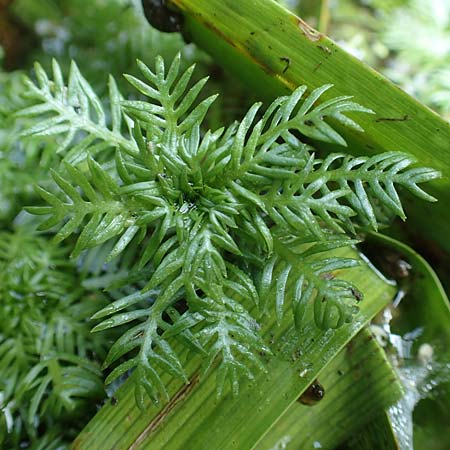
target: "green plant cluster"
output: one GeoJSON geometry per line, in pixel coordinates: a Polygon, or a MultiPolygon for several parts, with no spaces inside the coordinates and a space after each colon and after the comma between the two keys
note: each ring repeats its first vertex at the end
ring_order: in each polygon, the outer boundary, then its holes
{"type": "MultiPolygon", "coordinates": [[[[77,0],[36,2],[24,0],[16,0],[9,8],[15,12],[24,33],[27,27],[34,43],[22,57],[21,70],[10,72],[0,71],[0,267],[0,400],[0,448],[61,449],[70,443],[106,396],[100,367],[112,342],[111,333],[103,334],[92,340],[90,316],[106,304],[106,298],[98,289],[102,287],[97,276],[102,270],[91,257],[68,263],[71,243],[58,247],[51,243],[52,233],[36,232],[34,220],[21,211],[25,205],[35,204],[38,198],[33,187],[38,182],[45,186],[50,182],[49,169],[59,165],[58,140],[51,136],[37,140],[26,140],[21,137],[22,130],[29,126],[28,119],[19,117],[14,113],[30,104],[23,96],[24,91],[23,74],[31,60],[39,59],[46,66],[53,56],[59,57],[64,71],[68,71],[71,58],[78,58],[103,100],[105,72],[121,75],[137,56],[152,59],[158,52],[170,58],[183,48],[187,58],[201,58],[200,53],[185,45],[180,36],[163,35],[149,26],[142,15],[139,2],[114,1],[106,3],[100,0],[86,3],[77,0]]],[[[3,61],[4,53],[0,46],[0,65],[3,61]]]]}
{"type": "Polygon", "coordinates": [[[82,288],[72,262],[67,260],[67,248],[53,246],[46,236],[41,236],[23,224],[12,231],[0,231],[0,314],[2,321],[0,332],[0,443],[3,448],[19,448],[25,436],[35,440],[42,428],[52,430],[51,435],[46,437],[47,444],[60,442],[60,438],[73,438],[76,434],[78,420],[83,419],[83,415],[95,408],[95,404],[105,396],[102,375],[99,362],[103,357],[109,344],[106,336],[97,340],[91,340],[89,319],[94,312],[106,302],[101,294],[90,292],[82,288]]]}
{"type": "Polygon", "coordinates": [[[300,140],[299,135],[344,146],[345,142],[325,119],[331,118],[360,132],[360,126],[346,115],[350,112],[371,113],[345,96],[316,103],[331,86],[324,86],[305,95],[307,89],[303,85],[288,96],[279,98],[262,113],[259,102],[251,107],[241,122],[203,133],[201,126],[215,95],[197,102],[206,78],[190,86],[193,66],[180,74],[179,55],[166,71],[163,59],[157,57],[155,72],[140,62],[143,81],[129,74],[128,81],[148,100],[123,100],[112,77],[109,82],[110,110],[106,111],[88,83],[73,63],[66,86],[58,64],[54,61],[51,79],[38,64],[35,68],[37,83],[27,81],[27,97],[35,104],[19,112],[20,117],[36,117],[38,121],[24,132],[29,136],[61,135],[62,166],[52,172],[54,188],[37,190],[47,205],[28,208],[31,213],[48,216],[39,228],[56,231],[56,243],[76,235],[73,258],[89,248],[111,244],[105,263],[126,254],[128,276],[145,283],[142,288],[118,299],[94,315],[94,319],[103,319],[92,331],[100,331],[128,324],[127,329],[110,349],[104,367],[117,364],[107,379],[107,383],[135,369],[137,404],[144,405],[145,392],[155,401],[168,395],[160,377],[161,369],[186,380],[180,357],[173,350],[170,337],[181,339],[190,349],[204,354],[204,373],[216,364],[219,395],[228,381],[236,393],[241,375],[252,378],[252,366],[261,366],[257,354],[270,351],[257,333],[269,301],[273,297],[279,324],[283,320],[286,286],[294,282],[296,293],[292,313],[300,331],[306,309],[313,308],[316,325],[324,329],[339,327],[352,320],[361,296],[354,285],[331,275],[336,271],[356,265],[351,259],[319,257],[323,251],[357,243],[356,230],[374,229],[394,215],[405,217],[397,191],[397,185],[428,201],[434,200],[417,185],[439,176],[433,169],[408,167],[415,161],[405,154],[390,152],[370,158],[333,153],[322,160],[315,155],[314,149],[300,140]]]}
{"type": "Polygon", "coordinates": [[[331,125],[337,121],[361,133],[353,113],[372,113],[347,97],[332,98],[330,84],[310,92],[304,85],[263,110],[261,103],[253,105],[240,121],[223,127],[238,115],[250,97],[228,77],[220,81],[221,99],[209,93],[219,85],[196,80],[189,62],[197,59],[200,74],[216,68],[209,59],[176,36],[162,35],[146,25],[138,1],[47,1],[15,0],[14,9],[42,43],[26,57],[41,60],[26,83],[21,72],[0,73],[0,377],[0,446],[6,448],[61,449],[74,437],[105,396],[103,374],[115,385],[135,371],[137,401],[142,407],[146,394],[155,401],[168,398],[161,376],[165,371],[186,381],[183,356],[173,350],[175,339],[189,351],[203,357],[203,373],[216,369],[218,393],[230,388],[236,393],[243,378],[264,367],[259,356],[271,353],[270,345],[259,336],[259,327],[273,311],[280,323],[285,314],[292,314],[300,331],[307,310],[311,310],[317,327],[336,328],[354,319],[362,296],[356,287],[335,274],[356,264],[355,260],[324,256],[325,251],[358,243],[365,231],[385,226],[394,216],[405,217],[398,193],[405,189],[426,200],[434,200],[417,185],[439,175],[434,170],[415,167],[411,156],[393,152],[373,157],[352,157],[340,151],[346,142],[331,125]],[[337,151],[323,158],[310,144],[316,140],[335,144],[337,151]],[[156,53],[169,60],[182,48],[182,52],[166,70],[162,57],[157,59],[154,71],[148,67],[156,53]],[[287,309],[286,291],[295,285],[294,305],[287,309]],[[113,73],[106,86],[104,73],[113,73]],[[143,59],[135,71],[134,58],[143,59]],[[33,215],[22,212],[24,204],[33,215]],[[133,72],[122,80],[122,72],[133,72]]]}

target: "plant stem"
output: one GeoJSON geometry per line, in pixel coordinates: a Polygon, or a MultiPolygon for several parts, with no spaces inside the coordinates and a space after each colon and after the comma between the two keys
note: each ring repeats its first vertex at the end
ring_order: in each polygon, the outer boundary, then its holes
{"type": "Polygon", "coordinates": [[[326,35],[328,34],[328,30],[330,22],[330,9],[329,0],[321,0],[321,6],[319,15],[318,26],[318,30],[322,33],[326,35]]]}

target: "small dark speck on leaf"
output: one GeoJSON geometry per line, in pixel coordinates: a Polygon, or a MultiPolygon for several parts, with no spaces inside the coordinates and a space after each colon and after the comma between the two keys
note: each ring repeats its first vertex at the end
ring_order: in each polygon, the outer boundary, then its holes
{"type": "Polygon", "coordinates": [[[398,122],[405,121],[409,119],[409,115],[405,115],[401,117],[384,117],[378,118],[374,121],[377,122],[381,122],[385,121],[398,122]]]}
{"type": "Polygon", "coordinates": [[[321,45],[316,46],[321,50],[329,55],[333,54],[332,53],[331,51],[328,47],[321,45]]]}
{"type": "Polygon", "coordinates": [[[285,73],[289,68],[291,64],[291,62],[290,58],[286,57],[280,57],[280,59],[284,64],[285,62],[285,66],[282,72],[283,73],[285,73]]]}
{"type": "Polygon", "coordinates": [[[309,120],[307,120],[303,123],[307,126],[312,126],[314,125],[313,121],[309,120]]]}
{"type": "Polygon", "coordinates": [[[351,288],[351,292],[353,296],[358,302],[362,300],[363,298],[363,296],[361,292],[354,288],[351,288]]]}
{"type": "Polygon", "coordinates": [[[320,62],[314,67],[313,72],[317,71],[321,66],[322,64],[322,62],[320,62]]]}

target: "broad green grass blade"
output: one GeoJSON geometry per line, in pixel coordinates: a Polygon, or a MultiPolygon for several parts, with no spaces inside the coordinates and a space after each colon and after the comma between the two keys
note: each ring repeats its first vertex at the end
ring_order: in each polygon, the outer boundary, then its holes
{"type": "Polygon", "coordinates": [[[364,430],[353,437],[348,444],[348,447],[344,447],[344,450],[400,450],[399,444],[392,428],[392,425],[387,414],[383,412],[383,413],[377,416],[364,430]]]}
{"type": "Polygon", "coordinates": [[[316,448],[331,449],[335,448],[345,440],[359,433],[362,427],[400,398],[403,392],[400,381],[382,349],[367,328],[359,333],[319,375],[318,379],[326,392],[323,399],[315,405],[306,406],[296,401],[262,439],[254,450],[272,450],[284,442],[286,449],[312,449],[316,448]]]}
{"type": "MultiPolygon", "coordinates": [[[[262,330],[265,338],[276,349],[273,357],[265,357],[267,372],[257,372],[254,382],[242,382],[240,394],[235,398],[227,390],[219,400],[216,396],[215,372],[200,381],[198,376],[199,360],[192,357],[185,365],[191,383],[185,386],[163,374],[171,399],[169,403],[158,407],[149,403],[145,412],[138,411],[134,400],[132,380],[128,380],[118,391],[112,404],[106,404],[76,439],[73,448],[79,450],[102,450],[112,448],[116,450],[158,449],[183,450],[190,449],[203,450],[251,449],[265,433],[290,407],[317,376],[376,313],[380,311],[393,297],[395,288],[367,266],[363,265],[341,275],[355,283],[366,295],[361,304],[361,312],[353,322],[337,330],[320,331],[313,324],[312,317],[307,318],[305,327],[300,337],[296,339],[291,318],[287,316],[281,327],[277,328],[275,314],[272,321],[262,330]]],[[[355,251],[348,248],[332,254],[341,256],[358,257],[355,251]]]]}
{"type": "Polygon", "coordinates": [[[437,115],[394,85],[381,75],[345,51],[332,41],[312,28],[301,19],[288,11],[273,0],[168,0],[168,4],[180,9],[185,16],[184,35],[188,40],[192,40],[212,55],[217,63],[233,71],[261,97],[272,99],[303,84],[312,89],[331,82],[335,86],[325,94],[323,101],[337,95],[352,95],[355,101],[373,110],[377,115],[365,115],[357,119],[366,133],[337,128],[347,140],[350,151],[360,154],[369,154],[392,150],[402,151],[414,155],[421,165],[432,167],[442,172],[443,179],[431,182],[428,190],[441,202],[437,205],[412,203],[406,210],[410,226],[422,232],[429,239],[437,242],[450,252],[450,235],[448,231],[448,214],[447,207],[450,202],[450,125],[437,115]]]}
{"type": "MultiPolygon", "coordinates": [[[[341,438],[348,439],[348,450],[392,450],[408,448],[409,430],[400,424],[407,424],[409,411],[398,411],[405,416],[397,417],[397,423],[393,423],[392,418],[386,411],[388,406],[398,399],[399,390],[393,392],[389,402],[389,383],[392,378],[397,380],[392,387],[398,387],[398,378],[377,343],[372,342],[364,348],[369,352],[369,346],[376,347],[378,351],[352,367],[359,380],[354,379],[351,372],[340,380],[336,373],[344,375],[348,370],[341,368],[346,362],[349,367],[348,356],[343,350],[318,377],[326,392],[331,391],[331,395],[312,408],[293,404],[255,448],[261,450],[277,448],[320,448],[334,448],[341,443],[341,438]],[[385,404],[380,406],[380,390],[386,394],[385,404]],[[339,427],[329,427],[330,423],[339,424],[339,427]],[[385,362],[377,364],[377,357],[385,362]],[[361,428],[368,417],[370,421],[361,428]],[[379,374],[379,383],[374,382],[379,374]],[[326,389],[329,383],[333,389],[326,389]],[[374,389],[374,384],[382,389],[374,389]]],[[[391,238],[378,234],[371,234],[365,247],[387,276],[394,276],[405,262],[411,266],[410,275],[399,281],[400,293],[406,290],[406,295],[397,308],[400,312],[391,323],[393,332],[402,335],[420,327],[424,330],[419,342],[432,344],[437,352],[436,357],[441,366],[450,361],[448,347],[442,342],[449,342],[450,326],[450,317],[448,300],[438,278],[423,258],[407,246],[391,238]]],[[[414,449],[431,449],[445,450],[448,444],[450,412],[449,384],[447,380],[437,388],[438,394],[420,402],[414,411],[414,449]]],[[[348,344],[357,358],[360,342],[367,331],[364,330],[348,344]]]]}

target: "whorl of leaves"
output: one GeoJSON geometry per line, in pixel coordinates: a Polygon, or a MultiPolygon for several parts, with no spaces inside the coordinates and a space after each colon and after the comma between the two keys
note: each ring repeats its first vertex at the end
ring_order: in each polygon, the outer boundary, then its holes
{"type": "MultiPolygon", "coordinates": [[[[38,437],[40,424],[45,420],[45,427],[54,428],[57,420],[69,423],[93,407],[91,402],[101,400],[104,396],[103,380],[99,364],[94,358],[101,358],[106,352],[106,339],[90,340],[89,316],[106,302],[97,295],[88,294],[80,285],[74,265],[67,261],[67,250],[54,247],[48,239],[22,226],[13,232],[6,231],[0,232],[0,314],[2,321],[0,332],[0,443],[9,448],[18,448],[24,433],[33,440],[38,437]]],[[[59,435],[66,435],[66,430],[62,430],[59,435]]]]}
{"type": "Polygon", "coordinates": [[[389,216],[405,217],[398,193],[399,186],[428,201],[434,200],[418,186],[439,174],[431,169],[409,167],[415,162],[410,156],[395,151],[372,157],[354,157],[336,152],[320,160],[311,147],[302,142],[302,136],[344,146],[346,141],[328,121],[363,131],[346,113],[371,113],[347,96],[331,98],[328,84],[307,93],[307,87],[300,86],[290,95],[277,99],[263,112],[261,103],[254,104],[240,122],[214,131],[201,132],[201,125],[216,96],[198,100],[206,79],[191,83],[193,67],[179,75],[180,60],[178,56],[166,71],[162,58],[157,58],[155,71],[139,62],[142,79],[126,75],[143,99],[124,101],[111,78],[111,109],[107,112],[74,63],[66,86],[57,63],[53,64],[53,78],[49,78],[40,66],[36,66],[37,85],[29,80],[29,97],[35,104],[20,113],[24,116],[39,116],[39,122],[27,131],[28,136],[63,135],[65,139],[60,151],[65,158],[60,168],[52,173],[55,189],[38,189],[46,205],[29,208],[32,213],[48,216],[40,227],[57,230],[56,242],[76,235],[73,257],[92,247],[108,245],[111,249],[107,261],[124,256],[130,247],[138,250],[127,260],[129,276],[142,283],[142,288],[120,298],[93,315],[102,321],[94,328],[94,332],[125,325],[126,330],[109,351],[104,366],[116,365],[106,380],[111,381],[132,369],[138,371],[136,390],[138,404],[143,405],[145,391],[155,400],[168,395],[161,378],[161,369],[186,380],[182,362],[173,347],[173,337],[205,356],[204,372],[216,365],[219,394],[228,380],[235,392],[241,375],[252,378],[252,367],[261,365],[257,354],[270,351],[260,337],[257,321],[267,309],[273,307],[280,323],[289,306],[297,327],[302,328],[306,310],[312,308],[317,327],[336,328],[353,319],[360,296],[355,286],[334,276],[335,271],[356,265],[354,261],[321,255],[325,251],[355,243],[356,230],[374,229],[389,216]]]}

